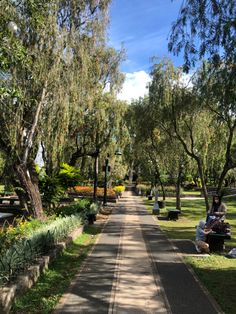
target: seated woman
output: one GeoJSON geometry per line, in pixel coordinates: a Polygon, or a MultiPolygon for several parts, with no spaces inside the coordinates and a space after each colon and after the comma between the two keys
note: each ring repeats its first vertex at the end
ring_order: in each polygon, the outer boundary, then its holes
{"type": "Polygon", "coordinates": [[[212,231],[211,229],[205,229],[205,221],[201,220],[198,225],[196,231],[196,239],[195,243],[196,249],[198,253],[209,253],[209,245],[206,241],[206,235],[212,231]]]}
{"type": "Polygon", "coordinates": [[[214,195],[213,198],[212,205],[210,209],[207,213],[207,223],[209,220],[210,216],[214,217],[218,219],[223,220],[225,219],[225,216],[227,209],[226,205],[221,201],[221,197],[217,196],[219,195],[214,195]]]}

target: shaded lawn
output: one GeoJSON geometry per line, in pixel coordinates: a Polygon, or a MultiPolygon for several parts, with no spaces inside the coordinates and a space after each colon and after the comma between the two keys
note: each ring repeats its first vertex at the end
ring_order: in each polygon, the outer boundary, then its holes
{"type": "Polygon", "coordinates": [[[235,310],[236,302],[235,298],[236,292],[235,278],[236,278],[236,259],[229,259],[224,256],[215,255],[211,255],[211,256],[203,258],[186,257],[186,262],[190,264],[201,281],[215,299],[226,314],[235,314],[235,310]]]}

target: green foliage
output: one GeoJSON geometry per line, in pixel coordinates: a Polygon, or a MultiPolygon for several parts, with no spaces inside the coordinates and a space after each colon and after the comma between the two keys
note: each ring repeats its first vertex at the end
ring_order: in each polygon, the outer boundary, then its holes
{"type": "Polygon", "coordinates": [[[81,179],[79,172],[79,170],[74,167],[70,166],[67,164],[63,163],[61,166],[58,174],[50,177],[46,174],[44,169],[39,170],[39,184],[40,190],[43,195],[43,201],[49,209],[53,204],[54,208],[61,198],[69,188],[74,186],[78,184],[81,179]]]}
{"type": "Polygon", "coordinates": [[[52,218],[42,223],[42,221],[35,219],[31,219],[27,220],[26,221],[24,217],[17,219],[14,220],[14,226],[13,226],[8,223],[4,223],[1,229],[0,234],[0,239],[1,245],[0,250],[0,254],[4,251],[5,251],[15,244],[15,243],[28,237],[34,233],[34,231],[44,224],[44,225],[50,223],[50,222],[52,218]]]}
{"type": "MultiPolygon", "coordinates": [[[[174,196],[176,193],[176,187],[174,186],[170,186],[171,185],[167,186],[164,186],[164,191],[165,189],[166,196],[170,196],[168,195],[174,196]]],[[[162,192],[162,191],[159,187],[158,192],[160,195],[162,192]]],[[[180,192],[181,194],[182,192],[182,188],[180,192]]]]}
{"type": "Polygon", "coordinates": [[[89,221],[89,217],[92,216],[95,220],[96,215],[99,211],[101,207],[101,203],[99,202],[94,203],[90,200],[86,199],[80,199],[82,200],[77,200],[76,203],[66,206],[62,206],[57,208],[56,210],[56,214],[63,217],[72,215],[76,215],[79,214],[83,223],[86,225],[89,221]]]}
{"type": "Polygon", "coordinates": [[[234,39],[235,29],[235,21],[236,9],[234,0],[187,0],[183,2],[179,16],[172,27],[172,32],[170,38],[169,49],[178,55],[182,49],[184,51],[185,65],[185,70],[188,71],[193,64],[194,66],[197,60],[207,56],[215,66],[219,66],[221,57],[223,57],[230,66],[234,66],[235,62],[235,43],[234,39]]]}
{"type": "Polygon", "coordinates": [[[69,165],[65,163],[62,163],[60,167],[60,170],[58,175],[58,179],[60,183],[60,185],[66,187],[66,188],[73,187],[77,185],[79,185],[81,179],[80,172],[79,170],[74,167],[69,165]]]}
{"type": "Polygon", "coordinates": [[[40,277],[36,284],[22,296],[16,299],[11,311],[13,313],[26,313],[30,312],[32,314],[45,313],[52,313],[54,310],[60,298],[70,285],[74,277],[79,271],[82,263],[90,251],[97,238],[97,234],[100,233],[100,229],[88,226],[87,226],[82,234],[67,247],[61,256],[58,257],[40,277]]]}
{"type": "Polygon", "coordinates": [[[88,210],[88,214],[96,215],[99,211],[101,207],[101,203],[99,202],[95,202],[91,203],[89,208],[88,210]]]}
{"type": "Polygon", "coordinates": [[[64,216],[68,216],[78,214],[89,210],[91,204],[91,200],[87,199],[80,199],[82,200],[77,200],[76,203],[74,203],[70,205],[58,207],[55,212],[56,212],[57,215],[64,216]]]}
{"type": "Polygon", "coordinates": [[[139,193],[140,191],[142,195],[143,195],[152,188],[150,187],[152,186],[143,184],[138,184],[137,186],[136,184],[136,189],[139,193]]]}
{"type": "Polygon", "coordinates": [[[59,177],[49,177],[49,176],[45,174],[44,176],[40,177],[39,186],[41,193],[43,194],[42,199],[44,204],[48,210],[53,206],[55,207],[59,200],[64,194],[66,190],[66,188],[61,186],[60,182],[58,178],[59,177]]]}
{"type": "Polygon", "coordinates": [[[36,258],[45,254],[57,243],[62,240],[73,230],[79,225],[81,224],[81,215],[74,215],[62,218],[58,218],[49,224],[44,225],[39,228],[32,234],[20,240],[10,247],[5,251],[1,253],[0,262],[0,283],[1,285],[7,282],[22,271],[26,269],[36,258]]]}

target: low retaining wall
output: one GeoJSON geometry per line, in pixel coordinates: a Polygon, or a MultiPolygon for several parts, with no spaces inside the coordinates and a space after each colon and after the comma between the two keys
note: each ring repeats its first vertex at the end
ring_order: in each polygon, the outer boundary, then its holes
{"type": "Polygon", "coordinates": [[[57,256],[61,254],[64,249],[75,239],[83,233],[84,226],[81,226],[75,230],[69,235],[65,241],[57,244],[54,249],[50,251],[48,255],[37,259],[36,264],[31,266],[23,273],[17,276],[15,282],[4,287],[0,289],[0,314],[9,314],[10,310],[15,298],[23,294],[36,283],[41,273],[47,269],[50,262],[54,260],[57,256]]]}

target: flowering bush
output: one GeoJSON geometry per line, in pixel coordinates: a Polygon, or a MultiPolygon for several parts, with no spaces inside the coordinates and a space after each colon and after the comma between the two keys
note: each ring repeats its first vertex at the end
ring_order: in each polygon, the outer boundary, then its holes
{"type": "MultiPolygon", "coordinates": [[[[93,187],[89,186],[76,186],[71,189],[70,188],[70,192],[75,192],[80,196],[85,196],[83,197],[89,196],[93,196],[93,187]]],[[[107,190],[107,196],[110,197],[116,197],[115,191],[113,189],[109,188],[107,190]]],[[[97,188],[97,196],[99,197],[103,197],[104,193],[104,188],[97,188]]]]}
{"type": "Polygon", "coordinates": [[[28,220],[27,222],[23,217],[19,219],[15,219],[14,224],[14,226],[10,224],[4,224],[2,228],[0,228],[0,241],[1,245],[0,248],[0,253],[13,245],[17,242],[27,237],[31,234],[42,225],[48,224],[53,220],[50,220],[42,222],[36,219],[28,220]]]}
{"type": "Polygon", "coordinates": [[[125,186],[121,185],[113,187],[113,190],[118,194],[120,194],[125,191],[125,186]]]}

